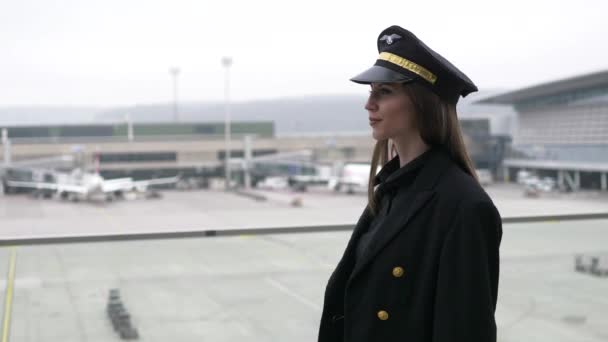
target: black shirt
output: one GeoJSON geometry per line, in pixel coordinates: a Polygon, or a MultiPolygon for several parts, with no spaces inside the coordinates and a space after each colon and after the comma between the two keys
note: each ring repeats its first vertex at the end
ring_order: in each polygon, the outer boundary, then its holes
{"type": "Polygon", "coordinates": [[[397,192],[405,192],[404,202],[401,206],[403,208],[409,206],[409,200],[411,200],[411,194],[412,186],[420,170],[423,166],[431,151],[430,149],[400,168],[400,161],[398,155],[389,161],[376,176],[373,183],[377,185],[375,196],[378,204],[377,213],[370,222],[367,231],[361,235],[358,241],[356,251],[356,260],[360,260],[361,256],[365,253],[369,244],[378,231],[381,231],[382,224],[389,215],[393,200],[397,192]]]}

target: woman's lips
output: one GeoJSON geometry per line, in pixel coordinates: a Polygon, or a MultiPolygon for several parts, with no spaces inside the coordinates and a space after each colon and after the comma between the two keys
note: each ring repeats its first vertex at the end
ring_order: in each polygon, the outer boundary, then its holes
{"type": "Polygon", "coordinates": [[[369,120],[370,126],[373,126],[379,122],[383,120],[378,119],[374,119],[370,118],[369,120]]]}

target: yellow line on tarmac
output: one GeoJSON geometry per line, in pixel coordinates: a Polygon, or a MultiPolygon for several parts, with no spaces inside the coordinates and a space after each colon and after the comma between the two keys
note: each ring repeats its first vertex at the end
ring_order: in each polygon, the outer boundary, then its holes
{"type": "Polygon", "coordinates": [[[9,329],[13,292],[14,281],[16,264],[16,248],[12,247],[10,251],[10,255],[8,275],[6,285],[4,315],[2,333],[2,342],[8,342],[9,334],[9,329]]]}

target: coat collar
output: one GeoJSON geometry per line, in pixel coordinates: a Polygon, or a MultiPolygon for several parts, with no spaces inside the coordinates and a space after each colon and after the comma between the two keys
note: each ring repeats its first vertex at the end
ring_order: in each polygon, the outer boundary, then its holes
{"type": "Polygon", "coordinates": [[[429,191],[433,189],[440,178],[441,174],[451,166],[453,162],[447,152],[441,148],[435,147],[429,151],[428,160],[425,164],[414,184],[414,189],[417,191],[429,191]]]}
{"type": "Polygon", "coordinates": [[[400,159],[398,155],[388,162],[385,165],[377,175],[374,180],[374,185],[384,184],[386,185],[391,184],[399,184],[403,176],[423,167],[429,156],[432,154],[433,150],[429,149],[402,167],[400,167],[400,159]]]}
{"type": "MultiPolygon", "coordinates": [[[[434,195],[434,188],[442,173],[451,166],[452,162],[447,153],[438,148],[432,148],[425,157],[424,164],[413,184],[412,189],[414,194],[412,198],[412,203],[405,212],[395,211],[396,216],[387,218],[387,224],[382,227],[382,233],[376,234],[375,238],[371,241],[366,252],[356,264],[347,283],[350,283],[373,259],[387,244],[403,230],[407,228],[407,224],[415,215],[419,210],[423,208],[434,195]]],[[[361,232],[365,227],[357,227],[356,233],[359,237],[361,232]]],[[[394,167],[393,163],[395,159],[386,164],[394,167]]]]}

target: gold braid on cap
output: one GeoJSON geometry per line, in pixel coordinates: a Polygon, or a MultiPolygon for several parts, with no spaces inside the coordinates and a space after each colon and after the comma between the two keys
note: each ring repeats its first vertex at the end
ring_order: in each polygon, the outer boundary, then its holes
{"type": "Polygon", "coordinates": [[[437,80],[437,76],[425,68],[407,59],[391,53],[387,52],[382,52],[378,58],[378,59],[386,61],[399,66],[412,72],[418,75],[432,84],[434,84],[437,80]]]}

